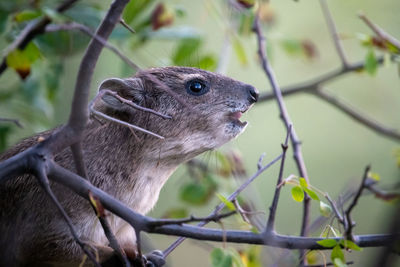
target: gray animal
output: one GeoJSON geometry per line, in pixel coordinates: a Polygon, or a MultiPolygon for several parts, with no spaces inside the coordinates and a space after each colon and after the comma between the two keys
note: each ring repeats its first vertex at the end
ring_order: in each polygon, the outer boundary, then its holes
{"type": "MultiPolygon", "coordinates": [[[[162,186],[178,166],[203,152],[217,148],[240,134],[245,128],[247,123],[239,120],[241,114],[248,110],[258,99],[258,92],[254,87],[218,74],[194,68],[182,67],[151,68],[140,72],[135,76],[125,79],[112,78],[104,81],[98,90],[108,89],[115,92],[122,97],[142,106],[172,117],[172,119],[164,119],[158,116],[132,108],[110,95],[104,96],[93,104],[95,108],[110,116],[133,124],[165,137],[163,140],[139,131],[133,131],[122,125],[100,119],[91,119],[86,128],[82,143],[85,162],[90,182],[141,214],[145,214],[150,211],[157,201],[162,186]],[[171,89],[180,100],[166,91],[165,86],[171,89]]],[[[48,197],[39,186],[35,178],[30,175],[25,175],[10,180],[0,186],[0,266],[78,266],[84,256],[81,249],[72,238],[65,222],[48,197]]],[[[51,182],[51,187],[70,217],[81,239],[96,248],[103,263],[114,255],[91,206],[86,201],[60,185],[51,182]]],[[[133,229],[124,221],[113,215],[106,216],[121,246],[127,251],[134,250],[135,236],[133,229]]],[[[24,150],[38,142],[39,136],[46,138],[55,130],[50,130],[24,140],[0,156],[0,162],[24,150]]],[[[72,153],[66,149],[55,156],[55,162],[70,170],[75,171],[72,153]]]]}

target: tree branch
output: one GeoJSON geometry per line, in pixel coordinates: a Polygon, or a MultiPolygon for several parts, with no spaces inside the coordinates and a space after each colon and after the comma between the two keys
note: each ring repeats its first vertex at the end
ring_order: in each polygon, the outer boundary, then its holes
{"type": "Polygon", "coordinates": [[[291,125],[289,125],[289,127],[287,131],[287,135],[284,144],[281,145],[283,150],[280,168],[278,178],[272,203],[269,209],[270,211],[265,231],[266,237],[274,231],[274,229],[275,217],[280,194],[281,186],[279,186],[282,182],[282,180],[287,148],[288,150],[288,144],[291,131],[291,125]]]}
{"type": "Polygon", "coordinates": [[[337,31],[337,29],[331,13],[327,4],[326,0],[320,0],[321,7],[327,24],[334,43],[337,52],[341,60],[341,62],[343,66],[344,69],[348,66],[348,62],[346,58],[345,52],[342,44],[340,40],[340,37],[337,31]]]}
{"type": "MultiPolygon", "coordinates": [[[[266,47],[265,39],[261,31],[259,19],[259,15],[257,13],[253,26],[253,30],[257,37],[258,49],[258,53],[261,63],[263,69],[269,80],[275,96],[279,109],[281,118],[284,123],[287,130],[291,124],[292,126],[291,132],[290,136],[294,152],[294,158],[299,172],[301,177],[302,177],[309,183],[308,175],[302,154],[301,149],[301,143],[298,137],[285,105],[281,91],[278,84],[271,66],[266,55],[265,49],[266,47]]],[[[301,231],[300,236],[308,236],[308,228],[310,212],[310,199],[306,193],[303,204],[304,203],[301,231]]],[[[300,258],[303,259],[304,251],[300,251],[300,258]]]]}
{"type": "Polygon", "coordinates": [[[372,119],[362,114],[332,95],[320,89],[313,91],[313,94],[321,99],[325,100],[327,102],[340,110],[358,122],[369,128],[375,132],[398,141],[400,140],[400,132],[396,129],[391,129],[372,119]]]}
{"type": "MultiPolygon", "coordinates": [[[[27,25],[21,32],[13,42],[4,50],[2,63],[0,65],[0,76],[7,68],[6,59],[9,53],[16,49],[24,49],[26,45],[38,35],[43,34],[45,27],[52,21],[45,15],[43,18],[35,20],[27,24],[27,25]]],[[[70,8],[78,0],[66,0],[57,7],[56,10],[57,12],[61,13],[70,8]]]]}

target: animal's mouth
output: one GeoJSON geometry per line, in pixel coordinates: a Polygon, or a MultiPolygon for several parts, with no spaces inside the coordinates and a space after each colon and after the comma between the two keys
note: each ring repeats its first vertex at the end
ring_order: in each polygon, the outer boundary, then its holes
{"type": "Polygon", "coordinates": [[[241,127],[245,127],[247,124],[247,122],[245,121],[242,122],[240,119],[241,117],[249,108],[247,108],[245,109],[236,111],[229,113],[229,116],[228,116],[232,123],[241,127]]]}

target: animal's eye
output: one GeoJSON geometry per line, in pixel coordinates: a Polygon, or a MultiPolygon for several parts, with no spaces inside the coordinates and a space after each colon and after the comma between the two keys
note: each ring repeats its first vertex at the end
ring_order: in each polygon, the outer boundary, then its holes
{"type": "Polygon", "coordinates": [[[202,95],[208,92],[209,88],[208,87],[204,82],[197,80],[191,80],[193,81],[189,81],[186,85],[186,89],[189,94],[195,95],[197,96],[202,95]]]}

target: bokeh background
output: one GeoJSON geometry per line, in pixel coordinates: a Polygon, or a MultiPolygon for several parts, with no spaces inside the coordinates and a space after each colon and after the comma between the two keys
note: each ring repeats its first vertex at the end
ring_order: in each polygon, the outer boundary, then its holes
{"type": "MultiPolygon", "coordinates": [[[[238,33],[239,15],[225,0],[188,1],[170,0],[163,2],[173,17],[173,24],[154,31],[144,29],[143,40],[138,42],[141,32],[134,36],[121,26],[117,26],[111,42],[142,68],[164,66],[178,63],[195,65],[206,63],[200,67],[216,68],[221,58],[226,61],[226,65],[220,68],[224,74],[255,86],[262,92],[270,92],[270,86],[258,63],[255,35],[251,33],[238,33]],[[195,38],[200,42],[192,55],[179,61],[176,56],[188,38],[195,38]]],[[[381,178],[380,183],[386,190],[399,183],[400,172],[395,153],[400,147],[399,142],[377,134],[313,95],[297,94],[284,99],[303,146],[303,152],[312,185],[336,198],[347,189],[356,187],[367,164],[371,164],[373,172],[378,173],[381,178]]],[[[0,118],[17,118],[24,125],[22,129],[0,121],[0,142],[3,150],[22,138],[64,123],[68,118],[73,89],[80,60],[88,38],[80,33],[69,33],[69,37],[52,36],[44,37],[36,43],[43,55],[31,65],[31,74],[23,80],[13,69],[9,69],[0,76],[0,118]]],[[[319,1],[271,1],[264,4],[265,19],[263,28],[269,45],[268,50],[279,84],[283,86],[296,84],[313,79],[339,67],[340,63],[322,13],[319,1]],[[304,49],[305,42],[310,50],[304,49]]],[[[372,75],[364,71],[344,75],[326,84],[325,89],[374,119],[392,128],[400,129],[400,95],[399,66],[389,61],[372,75]]],[[[361,10],[372,20],[395,37],[400,38],[400,2],[396,0],[355,0],[351,1],[327,1],[341,37],[349,62],[364,61],[369,49],[361,44],[360,36],[371,35],[370,31],[357,16],[361,10]]],[[[237,139],[220,149],[224,154],[233,151],[240,154],[248,175],[255,172],[258,159],[262,153],[266,153],[264,164],[280,153],[285,134],[285,128],[280,120],[277,105],[273,100],[257,104],[244,118],[250,123],[246,131],[237,139]]],[[[157,205],[149,216],[161,217],[173,207],[186,207],[193,215],[207,215],[219,201],[214,196],[206,205],[198,206],[188,205],[179,198],[180,189],[190,179],[186,167],[182,167],[170,179],[162,191],[157,205]]],[[[354,231],[358,234],[383,233],[394,205],[379,200],[371,195],[365,195],[354,211],[354,220],[358,223],[354,231]]],[[[171,266],[210,266],[209,254],[212,248],[223,246],[217,243],[186,241],[183,245],[177,248],[168,259],[171,266]]],[[[282,190],[277,219],[277,230],[283,234],[298,234],[301,223],[302,204],[292,200],[290,192],[291,187],[287,186],[282,190]]],[[[16,14],[22,10],[32,9],[32,2],[38,2],[40,7],[54,8],[55,1],[1,1],[1,25],[0,47],[5,48],[15,35],[11,14],[16,14]]],[[[255,202],[258,210],[266,212],[271,202],[279,166],[275,165],[258,178],[244,194],[255,202]]],[[[96,67],[91,90],[93,96],[101,81],[110,77],[124,77],[132,75],[133,71],[110,51],[105,48],[96,67]]],[[[65,14],[93,28],[111,1],[81,1],[73,11],[65,14]]],[[[380,249],[366,249],[362,252],[347,253],[347,260],[356,259],[354,266],[366,266],[380,249]]],[[[151,235],[150,239],[154,246],[161,250],[176,238],[151,235]]],[[[266,267],[275,262],[280,251],[266,249],[261,252],[266,267]]],[[[220,163],[214,151],[199,157],[213,168],[219,168],[220,163]]],[[[290,150],[284,177],[297,173],[290,150]]],[[[218,192],[226,195],[233,191],[240,180],[232,180],[228,186],[220,187],[218,192]]],[[[319,216],[318,203],[313,203],[312,209],[313,219],[319,216]]],[[[146,14],[161,1],[153,1],[146,14]]],[[[225,228],[234,227],[235,223],[225,223],[225,228]]],[[[240,249],[247,249],[242,245],[233,247],[240,249]]],[[[376,55],[384,54],[376,49],[376,55]]],[[[318,230],[312,235],[319,235],[318,230]]]]}

